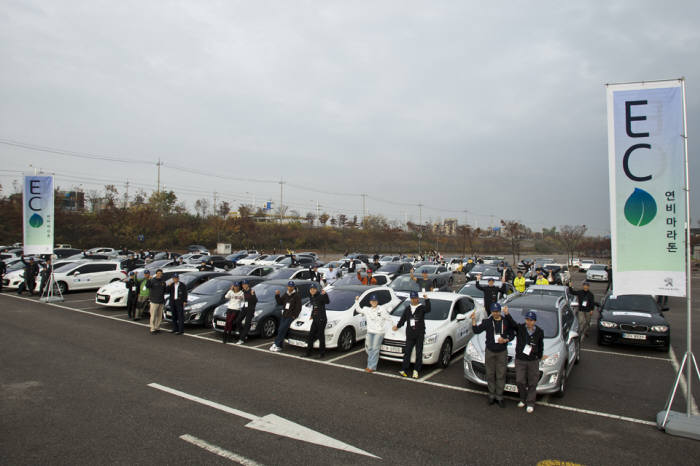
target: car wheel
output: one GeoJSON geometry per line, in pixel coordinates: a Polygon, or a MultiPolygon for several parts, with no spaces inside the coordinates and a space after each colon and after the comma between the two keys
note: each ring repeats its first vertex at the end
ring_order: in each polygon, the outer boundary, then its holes
{"type": "Polygon", "coordinates": [[[338,340],[338,347],[341,351],[346,352],[350,350],[354,346],[355,342],[355,335],[353,329],[347,326],[341,333],[338,340]]]}
{"type": "Polygon", "coordinates": [[[599,331],[597,338],[597,344],[600,346],[604,346],[605,344],[601,335],[599,331]]]}
{"type": "Polygon", "coordinates": [[[575,364],[579,364],[580,360],[580,355],[581,351],[580,346],[580,340],[577,340],[576,345],[576,351],[575,364]]]}
{"type": "Polygon", "coordinates": [[[562,368],[562,370],[561,377],[559,383],[558,391],[556,392],[556,396],[560,398],[564,396],[567,386],[567,373],[568,369],[566,365],[562,368]]]}
{"type": "Polygon", "coordinates": [[[262,338],[271,338],[275,336],[277,332],[277,321],[273,318],[269,317],[264,320],[260,325],[261,333],[262,338]]]}
{"type": "Polygon", "coordinates": [[[110,283],[114,283],[115,282],[120,281],[120,279],[116,278],[114,280],[113,278],[110,282],[110,283]]]}
{"type": "Polygon", "coordinates": [[[64,294],[68,291],[68,287],[66,283],[62,281],[61,281],[57,283],[58,291],[59,289],[60,294],[64,294]]]}
{"type": "Polygon", "coordinates": [[[448,337],[443,344],[441,348],[439,359],[439,363],[442,368],[447,368],[451,362],[452,348],[452,342],[448,337]]]}

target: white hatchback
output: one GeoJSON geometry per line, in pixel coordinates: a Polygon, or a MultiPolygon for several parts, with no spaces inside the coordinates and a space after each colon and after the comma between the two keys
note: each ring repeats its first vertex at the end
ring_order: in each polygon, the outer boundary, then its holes
{"type": "MultiPolygon", "coordinates": [[[[425,315],[426,335],[424,339],[423,358],[423,364],[434,364],[439,363],[441,367],[447,367],[450,363],[453,355],[465,347],[472,334],[471,312],[479,312],[481,317],[485,316],[483,305],[476,302],[472,297],[448,292],[428,292],[427,295],[431,305],[431,312],[425,315]]],[[[405,326],[396,331],[388,330],[380,348],[380,358],[399,362],[403,360],[403,354],[406,343],[406,330],[405,326]]],[[[395,325],[399,320],[404,310],[410,303],[407,299],[392,311],[392,320],[395,325]]],[[[415,349],[411,356],[411,361],[415,362],[415,349]]]]}
{"type": "Polygon", "coordinates": [[[108,283],[121,280],[126,277],[126,271],[120,268],[120,261],[92,261],[82,261],[61,266],[54,269],[54,279],[61,293],[74,290],[97,289],[108,283]]]}

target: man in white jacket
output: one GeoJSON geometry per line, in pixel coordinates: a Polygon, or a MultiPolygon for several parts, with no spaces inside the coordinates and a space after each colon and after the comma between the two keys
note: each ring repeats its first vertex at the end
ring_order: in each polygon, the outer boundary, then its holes
{"type": "Polygon", "coordinates": [[[222,338],[222,343],[226,344],[232,333],[234,324],[243,305],[244,299],[244,293],[241,289],[241,283],[237,281],[231,286],[230,290],[226,293],[225,298],[229,300],[227,304],[226,323],[222,338]]]}
{"type": "MultiPolygon", "coordinates": [[[[366,349],[368,356],[368,362],[365,371],[369,373],[376,371],[379,357],[379,353],[386,329],[391,320],[391,316],[389,311],[385,305],[379,306],[377,298],[373,293],[370,297],[370,307],[360,307],[357,312],[365,316],[367,324],[366,349]]],[[[359,300],[359,295],[355,300],[359,300]]]]}

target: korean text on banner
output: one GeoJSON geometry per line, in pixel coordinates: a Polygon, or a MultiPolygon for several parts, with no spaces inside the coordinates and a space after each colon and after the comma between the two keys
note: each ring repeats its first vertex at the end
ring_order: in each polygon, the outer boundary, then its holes
{"type": "Polygon", "coordinates": [[[613,285],[614,294],[646,294],[676,296],[686,296],[685,230],[686,226],[685,162],[682,81],[674,81],[607,85],[608,137],[613,285]]]}
{"type": "Polygon", "coordinates": [[[23,208],[24,254],[52,254],[54,241],[54,185],[52,176],[25,176],[23,199],[23,208]]]}

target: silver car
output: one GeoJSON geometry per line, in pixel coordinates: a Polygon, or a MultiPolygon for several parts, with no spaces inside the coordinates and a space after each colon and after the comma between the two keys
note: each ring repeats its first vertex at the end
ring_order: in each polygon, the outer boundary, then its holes
{"type": "Polygon", "coordinates": [[[586,273],[586,279],[589,281],[604,281],[602,282],[608,281],[608,273],[605,264],[592,264],[586,273]]]}
{"type": "MultiPolygon", "coordinates": [[[[580,356],[580,342],[578,332],[578,322],[569,304],[563,296],[551,296],[533,293],[518,295],[507,302],[509,313],[517,323],[524,323],[524,313],[533,309],[537,314],[537,324],[544,332],[544,354],[548,357],[540,362],[540,377],[536,393],[545,394],[553,393],[563,397],[567,386],[567,379],[574,365],[578,363],[580,356]]],[[[485,342],[486,332],[473,336],[467,346],[464,357],[464,374],[466,379],[475,384],[486,386],[485,356],[485,342]]],[[[508,344],[508,361],[505,391],[510,392],[517,392],[515,369],[515,350],[516,344],[515,340],[508,344]]]]}

